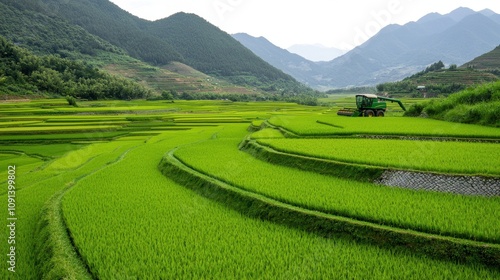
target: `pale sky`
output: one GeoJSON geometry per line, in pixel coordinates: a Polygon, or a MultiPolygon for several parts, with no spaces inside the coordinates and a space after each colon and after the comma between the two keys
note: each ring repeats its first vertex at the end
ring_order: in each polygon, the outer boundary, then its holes
{"type": "Polygon", "coordinates": [[[446,14],[459,7],[467,7],[477,11],[487,8],[500,14],[500,1],[496,0],[337,0],[205,0],[110,0],[123,9],[143,19],[155,20],[167,17],[178,12],[195,13],[226,32],[230,34],[242,32],[258,37],[263,36],[279,47],[287,48],[295,44],[319,44],[329,47],[335,47],[345,49],[350,49],[372,36],[384,26],[391,23],[402,24],[417,20],[428,13],[435,12],[446,14]]]}

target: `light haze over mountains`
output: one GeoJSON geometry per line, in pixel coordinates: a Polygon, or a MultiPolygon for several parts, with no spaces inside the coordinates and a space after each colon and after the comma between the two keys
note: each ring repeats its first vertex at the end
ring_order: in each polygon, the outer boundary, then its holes
{"type": "Polygon", "coordinates": [[[467,8],[459,8],[445,15],[435,13],[428,14],[417,21],[402,25],[393,24],[386,27],[366,42],[343,55],[327,62],[315,62],[306,59],[302,60],[294,56],[288,51],[271,46],[269,41],[258,37],[251,45],[249,36],[240,42],[272,65],[291,75],[301,82],[318,89],[340,88],[344,87],[374,85],[385,82],[399,80],[424,69],[429,65],[440,60],[449,65],[454,64],[461,65],[493,49],[500,44],[500,15],[490,10],[484,10],[477,12],[467,8]]]}

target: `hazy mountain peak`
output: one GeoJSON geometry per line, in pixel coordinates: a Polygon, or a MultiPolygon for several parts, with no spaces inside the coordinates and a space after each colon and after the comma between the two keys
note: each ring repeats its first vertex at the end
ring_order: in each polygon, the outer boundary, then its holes
{"type": "Polygon", "coordinates": [[[442,17],[444,16],[439,13],[431,13],[424,16],[417,21],[419,23],[424,23],[436,20],[441,18],[442,17]]]}
{"type": "Polygon", "coordinates": [[[476,13],[475,11],[469,8],[461,7],[460,7],[445,15],[447,16],[458,22],[465,18],[471,15],[476,13]]]}
{"type": "Polygon", "coordinates": [[[231,35],[242,44],[263,59],[272,65],[280,69],[284,72],[291,75],[299,81],[307,85],[316,85],[317,81],[313,78],[321,73],[317,64],[304,58],[301,56],[276,46],[263,37],[254,37],[245,33],[239,33],[231,35]]]}
{"type": "Polygon", "coordinates": [[[480,13],[488,17],[489,17],[496,14],[495,12],[489,9],[485,9],[483,10],[482,10],[478,13],[480,13]]]}
{"type": "Polygon", "coordinates": [[[462,19],[462,21],[467,22],[465,23],[473,24],[477,25],[481,23],[483,24],[487,24],[491,22],[492,20],[491,18],[485,15],[478,12],[475,13],[470,15],[462,19]]]}

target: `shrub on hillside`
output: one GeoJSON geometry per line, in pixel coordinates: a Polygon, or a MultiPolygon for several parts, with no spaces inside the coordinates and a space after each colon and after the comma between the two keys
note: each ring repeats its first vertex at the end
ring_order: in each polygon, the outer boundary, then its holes
{"type": "Polygon", "coordinates": [[[447,98],[442,100],[418,104],[411,107],[404,116],[419,116],[423,113],[432,118],[455,122],[495,126],[500,127],[500,81],[492,83],[486,84],[465,90],[451,95],[447,98]]]}
{"type": "Polygon", "coordinates": [[[404,114],[404,116],[415,117],[421,116],[424,108],[427,103],[416,103],[409,107],[407,111],[404,114]]]}

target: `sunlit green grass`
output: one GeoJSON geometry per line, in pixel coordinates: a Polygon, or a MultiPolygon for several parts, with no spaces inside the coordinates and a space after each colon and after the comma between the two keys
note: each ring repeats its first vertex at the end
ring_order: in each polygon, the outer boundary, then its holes
{"type": "Polygon", "coordinates": [[[493,214],[500,212],[500,199],[496,197],[490,198],[466,196],[386,187],[331,177],[287,167],[275,165],[255,159],[249,154],[238,150],[238,140],[222,140],[207,141],[179,148],[174,155],[190,167],[244,189],[271,197],[281,201],[308,208],[377,223],[427,232],[500,243],[500,229],[491,225],[500,223],[500,216],[493,214]]]}
{"type": "Polygon", "coordinates": [[[304,136],[325,136],[367,134],[390,135],[417,136],[458,137],[487,138],[500,138],[500,130],[496,128],[465,124],[453,123],[430,119],[419,118],[399,117],[372,118],[356,117],[332,116],[321,116],[312,115],[304,117],[288,116],[273,117],[268,122],[273,125],[284,128],[296,134],[304,136]]]}
{"type": "MultiPolygon", "coordinates": [[[[427,278],[439,277],[488,278],[496,277],[497,273],[479,268],[424,258],[396,250],[382,249],[343,239],[326,239],[315,235],[247,217],[198,195],[164,177],[156,168],[163,153],[178,145],[210,138],[215,132],[218,140],[241,136],[242,126],[225,126],[222,131],[190,131],[181,135],[170,133],[156,137],[147,144],[131,151],[120,161],[97,173],[82,180],[63,198],[63,210],[75,243],[94,274],[100,279],[132,278],[151,279],[235,279],[254,278],[272,279],[341,278],[370,279],[411,278],[415,276],[427,278]]],[[[233,166],[233,173],[245,176],[237,166],[233,166]]]]}
{"type": "MultiPolygon", "coordinates": [[[[301,129],[339,129],[331,125],[318,124],[316,120],[337,121],[328,107],[308,107],[290,103],[205,101],[108,101],[78,102],[80,107],[70,107],[64,99],[0,104],[0,167],[16,163],[18,191],[18,257],[16,279],[51,279],[40,269],[40,265],[66,265],[65,260],[50,260],[52,252],[47,250],[37,263],[35,249],[40,248],[36,228],[44,213],[42,209],[63,189],[72,188],[63,198],[62,211],[71,237],[83,260],[97,279],[322,279],[432,279],[499,279],[499,272],[472,265],[451,263],[414,255],[411,250],[383,249],[347,239],[327,239],[302,231],[247,217],[171,181],[160,173],[158,165],[164,154],[174,148],[212,139],[206,142],[180,148],[177,155],[196,168],[246,189],[264,194],[289,203],[381,223],[437,233],[497,242],[500,235],[495,225],[499,222],[492,213],[500,212],[498,198],[484,199],[391,189],[318,175],[313,173],[266,164],[237,149],[239,143],[247,134],[246,128],[253,122],[260,125],[263,119],[280,119],[288,127],[301,129]],[[86,131],[94,128],[114,131],[86,131]]],[[[266,129],[253,135],[265,138],[283,136],[278,130],[266,129]]],[[[0,279],[11,279],[7,269],[0,271],[0,279]]],[[[7,252],[7,242],[0,242],[0,251],[7,252]]],[[[0,236],[5,241],[8,233],[5,227],[0,236]]],[[[6,201],[5,191],[0,191],[0,200],[6,201]]],[[[381,129],[372,123],[372,132],[381,129]]],[[[6,208],[2,208],[3,217],[7,217],[6,208]]],[[[0,173],[5,178],[7,172],[4,168],[0,173]]],[[[425,122],[412,124],[427,126],[425,122]]]]}
{"type": "Polygon", "coordinates": [[[374,139],[262,139],[257,142],[271,147],[275,150],[304,155],[353,163],[367,164],[386,167],[442,172],[446,173],[495,175],[500,176],[500,158],[497,153],[500,149],[500,144],[496,143],[445,142],[431,141],[394,140],[388,139],[380,140],[374,139]]]}

